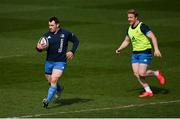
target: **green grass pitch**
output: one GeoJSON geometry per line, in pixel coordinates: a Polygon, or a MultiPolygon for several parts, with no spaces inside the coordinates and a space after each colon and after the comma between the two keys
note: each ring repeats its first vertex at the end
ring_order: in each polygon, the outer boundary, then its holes
{"type": "Polygon", "coordinates": [[[1,26],[0,33],[0,117],[99,117],[97,118],[106,117],[180,117],[180,56],[180,42],[179,38],[180,30],[180,13],[179,0],[99,0],[28,0],[0,0],[0,22],[1,26]],[[117,56],[114,51],[122,41],[125,35],[126,30],[128,26],[127,17],[126,13],[129,8],[133,8],[137,9],[140,15],[140,19],[149,26],[156,35],[158,39],[159,46],[163,56],[161,59],[155,58],[151,65],[153,70],[159,68],[164,72],[168,83],[162,87],[154,77],[147,79],[152,88],[155,93],[154,97],[139,99],[138,94],[143,90],[132,74],[130,60],[131,47],[127,48],[121,55],[117,56]],[[48,19],[52,16],[56,16],[60,18],[61,22],[61,26],[75,33],[80,40],[80,45],[73,61],[68,62],[68,66],[62,78],[62,83],[65,87],[60,103],[53,103],[49,105],[49,109],[44,109],[41,102],[43,98],[47,93],[48,85],[44,75],[44,63],[45,53],[40,54],[36,52],[35,47],[36,43],[43,33],[47,31],[48,25],[48,19]]]}

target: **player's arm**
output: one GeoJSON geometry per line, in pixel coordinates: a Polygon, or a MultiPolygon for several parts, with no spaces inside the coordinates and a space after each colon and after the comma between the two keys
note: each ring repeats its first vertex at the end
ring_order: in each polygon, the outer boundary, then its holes
{"type": "Polygon", "coordinates": [[[148,26],[143,23],[140,28],[141,28],[141,30],[144,34],[145,35],[151,39],[152,41],[153,46],[154,50],[154,56],[161,57],[161,55],[160,51],[158,47],[157,39],[153,32],[152,32],[148,26]]]}
{"type": "Polygon", "coordinates": [[[158,57],[162,57],[161,54],[161,53],[158,46],[157,39],[153,32],[151,30],[150,33],[149,31],[147,35],[152,41],[152,42],[154,50],[154,56],[158,57]]]}
{"type": "Polygon", "coordinates": [[[124,40],[120,46],[116,49],[116,53],[118,54],[129,45],[130,41],[130,38],[126,35],[125,39],[124,40]]]}
{"type": "Polygon", "coordinates": [[[73,43],[72,47],[70,51],[74,54],[76,51],[79,44],[79,41],[77,37],[72,33],[71,34],[69,40],[69,41],[73,43]]]}
{"type": "Polygon", "coordinates": [[[71,32],[68,40],[73,43],[71,50],[66,53],[67,60],[68,59],[70,59],[70,61],[73,57],[76,51],[79,44],[79,41],[77,37],[72,33],[71,32]]]}

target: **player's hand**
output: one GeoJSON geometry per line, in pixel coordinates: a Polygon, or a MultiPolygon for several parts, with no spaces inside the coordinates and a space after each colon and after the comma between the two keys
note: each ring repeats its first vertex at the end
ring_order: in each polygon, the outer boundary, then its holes
{"type": "Polygon", "coordinates": [[[154,51],[154,56],[158,57],[162,57],[161,53],[158,49],[154,51]]]}
{"type": "Polygon", "coordinates": [[[37,48],[40,50],[42,50],[46,48],[47,47],[43,44],[37,43],[37,48]]]}
{"type": "Polygon", "coordinates": [[[66,56],[68,60],[72,60],[74,55],[73,52],[69,51],[66,53],[66,56]]]}
{"type": "Polygon", "coordinates": [[[121,51],[118,49],[116,50],[116,54],[120,54],[121,51]]]}

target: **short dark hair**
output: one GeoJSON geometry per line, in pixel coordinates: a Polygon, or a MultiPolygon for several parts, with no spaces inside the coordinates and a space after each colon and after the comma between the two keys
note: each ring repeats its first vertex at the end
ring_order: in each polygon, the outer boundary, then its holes
{"type": "Polygon", "coordinates": [[[134,9],[129,9],[127,13],[130,14],[134,14],[135,17],[138,17],[138,14],[136,10],[134,9]]]}
{"type": "Polygon", "coordinates": [[[56,24],[59,24],[60,22],[58,18],[54,16],[50,18],[49,21],[50,22],[54,21],[56,24]]]}

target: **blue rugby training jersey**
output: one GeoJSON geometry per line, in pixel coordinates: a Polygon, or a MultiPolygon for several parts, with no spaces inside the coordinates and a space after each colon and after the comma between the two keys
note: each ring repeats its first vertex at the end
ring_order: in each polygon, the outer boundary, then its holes
{"type": "Polygon", "coordinates": [[[78,46],[79,42],[78,38],[72,33],[62,28],[61,27],[57,33],[49,32],[51,31],[46,32],[43,36],[44,36],[48,39],[49,43],[49,46],[47,50],[45,51],[47,51],[47,55],[46,59],[47,61],[62,62],[66,62],[67,58],[66,59],[66,54],[68,47],[68,41],[72,42],[73,44],[71,50],[73,53],[74,54],[78,46]]]}

